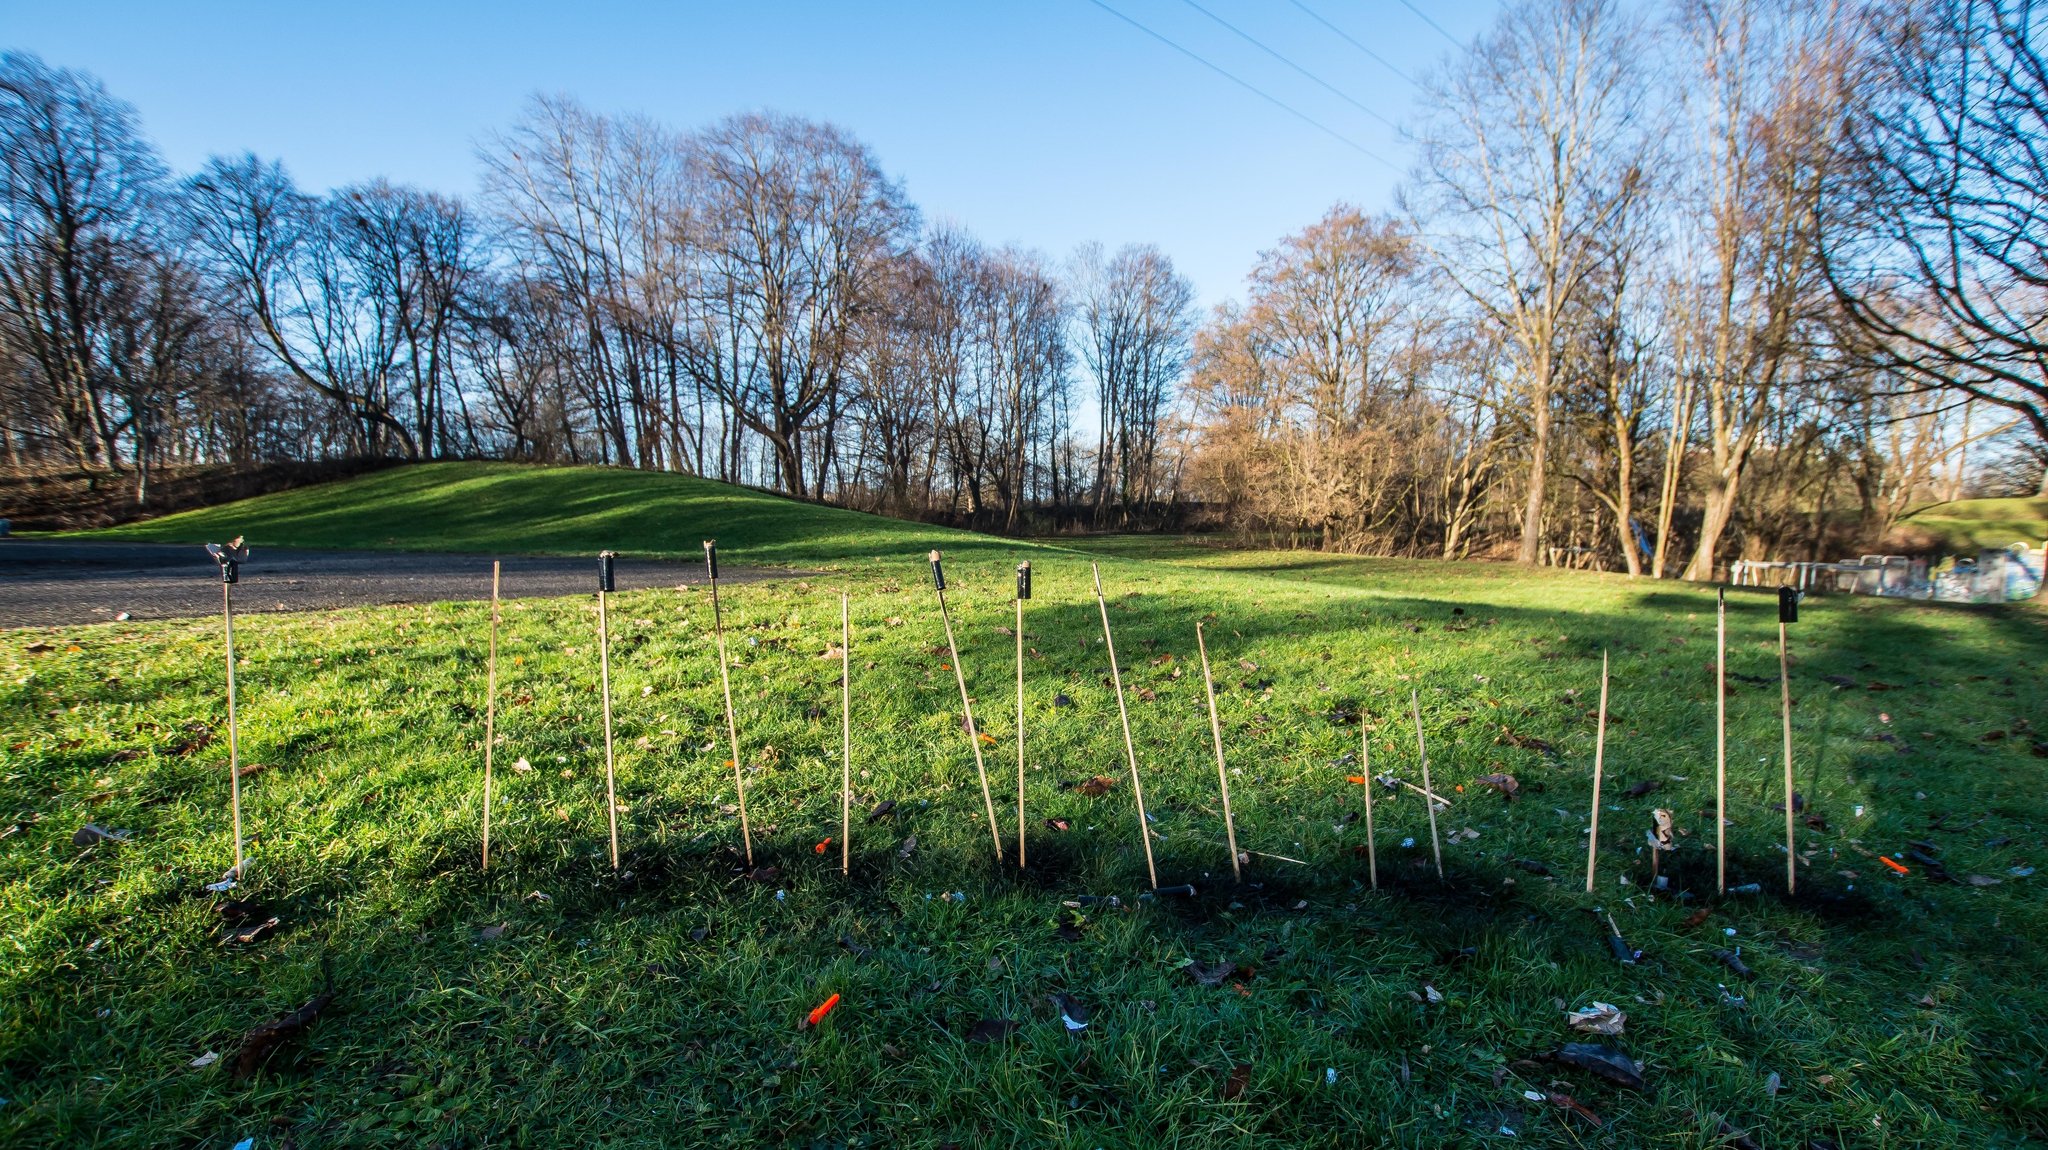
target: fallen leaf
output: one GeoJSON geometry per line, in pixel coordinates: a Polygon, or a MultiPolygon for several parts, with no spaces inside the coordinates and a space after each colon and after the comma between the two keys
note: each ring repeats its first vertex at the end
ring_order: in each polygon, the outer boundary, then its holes
{"type": "Polygon", "coordinates": [[[1566,1012],[1566,1019],[1572,1028],[1585,1032],[1611,1036],[1622,1034],[1628,1016],[1614,1005],[1595,1001],[1589,1008],[1566,1012]]]}
{"type": "Polygon", "coordinates": [[[1568,1094],[1554,1091],[1545,1092],[1544,1099],[1552,1105],[1579,1115],[1598,1127],[1604,1127],[1604,1124],[1597,1114],[1568,1094]]]}
{"type": "Polygon", "coordinates": [[[893,813],[897,805],[896,800],[890,799],[881,802],[870,811],[866,821],[871,824],[893,813]]]}
{"type": "Polygon", "coordinates": [[[1226,961],[1207,965],[1191,959],[1182,965],[1182,969],[1195,981],[1202,986],[1212,988],[1220,987],[1237,969],[1236,964],[1226,961]]]}
{"type": "Polygon", "coordinates": [[[907,861],[918,845],[917,835],[913,834],[905,838],[898,851],[898,859],[907,861]]]}
{"type": "Polygon", "coordinates": [[[1249,1064],[1238,1064],[1232,1068],[1221,1089],[1221,1099],[1227,1101],[1234,1100],[1240,1097],[1248,1087],[1253,1067],[1249,1064]]]}
{"type": "Polygon", "coordinates": [[[1646,780],[1637,783],[1628,788],[1625,793],[1628,797],[1635,798],[1643,797],[1661,788],[1661,782],[1654,780],[1646,780]]]}
{"type": "Polygon", "coordinates": [[[1068,820],[1060,819],[1048,818],[1044,820],[1044,824],[1047,828],[1056,832],[1066,832],[1071,828],[1068,820]]]}
{"type": "Polygon", "coordinates": [[[1477,784],[1487,786],[1498,790],[1506,800],[1512,800],[1518,795],[1519,783],[1512,774],[1500,773],[1480,776],[1473,781],[1477,784]]]}
{"type": "Polygon", "coordinates": [[[104,842],[111,843],[126,842],[133,832],[107,829],[94,824],[87,823],[73,834],[74,845],[86,846],[104,842]]]}
{"type": "Polygon", "coordinates": [[[1587,1071],[1616,1085],[1641,1091],[1645,1085],[1641,1065],[1616,1048],[1604,1044],[1588,1043],[1566,1043],[1557,1048],[1550,1056],[1557,1062],[1587,1071]]]}
{"type": "Polygon", "coordinates": [[[230,941],[240,944],[250,944],[258,941],[275,931],[280,924],[280,919],[274,915],[263,921],[231,935],[223,941],[223,945],[230,941]]]}
{"type": "Polygon", "coordinates": [[[967,1042],[978,1044],[990,1044],[1004,1041],[1020,1027],[1016,1021],[1004,1019],[982,1019],[972,1027],[966,1037],[967,1042]]]}
{"type": "Polygon", "coordinates": [[[1098,797],[1105,793],[1116,785],[1117,780],[1109,776],[1097,775],[1077,785],[1075,789],[1085,796],[1092,797],[1098,797]]]}
{"type": "Polygon", "coordinates": [[[1502,744],[1546,754],[1552,750],[1551,744],[1540,738],[1519,733],[1504,725],[1495,742],[1502,744]]]}
{"type": "Polygon", "coordinates": [[[233,1064],[233,1076],[239,1080],[249,1078],[283,1047],[303,1036],[317,1018],[336,998],[336,992],[330,989],[317,994],[296,1010],[253,1028],[244,1035],[233,1064]]]}
{"type": "Polygon", "coordinates": [[[483,941],[493,941],[503,937],[508,928],[506,924],[501,923],[491,925],[481,929],[476,936],[483,941]]]}
{"type": "Polygon", "coordinates": [[[1057,708],[1071,708],[1076,705],[1072,699],[1064,693],[1057,693],[1053,701],[1053,705],[1057,708]]]}
{"type": "Polygon", "coordinates": [[[1694,928],[1704,923],[1711,914],[1711,909],[1707,907],[1702,907],[1687,916],[1683,923],[1686,928],[1694,928]]]}

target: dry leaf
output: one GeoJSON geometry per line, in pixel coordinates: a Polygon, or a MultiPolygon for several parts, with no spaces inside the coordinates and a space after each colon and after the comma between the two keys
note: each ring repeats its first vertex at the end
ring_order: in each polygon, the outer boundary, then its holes
{"type": "Polygon", "coordinates": [[[1204,964],[1192,959],[1183,964],[1182,969],[1195,981],[1202,986],[1212,988],[1220,987],[1237,969],[1236,964],[1226,961],[1210,964],[1204,964]]]}
{"type": "Polygon", "coordinates": [[[280,1049],[303,1035],[326,1007],[334,1001],[337,993],[330,988],[315,996],[298,1009],[254,1028],[245,1034],[233,1064],[234,1077],[239,1080],[249,1078],[280,1049]]]}
{"type": "Polygon", "coordinates": [[[1237,1064],[1230,1072],[1221,1089],[1221,1099],[1227,1101],[1234,1100],[1240,1097],[1248,1087],[1252,1069],[1251,1064],[1237,1064]]]}
{"type": "Polygon", "coordinates": [[[1612,1036],[1622,1034],[1628,1016],[1614,1005],[1595,1001],[1589,1008],[1566,1012],[1566,1019],[1573,1028],[1580,1031],[1612,1036]]]}
{"type": "Polygon", "coordinates": [[[1098,797],[1105,793],[1116,785],[1117,780],[1109,776],[1097,775],[1077,785],[1076,789],[1083,795],[1091,797],[1098,797]]]}

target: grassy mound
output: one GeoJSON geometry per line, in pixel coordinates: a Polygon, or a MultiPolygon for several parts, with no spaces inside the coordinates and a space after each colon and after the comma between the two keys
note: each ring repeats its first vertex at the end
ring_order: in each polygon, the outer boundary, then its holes
{"type": "Polygon", "coordinates": [[[701,540],[715,537],[732,563],[821,566],[920,556],[928,548],[1016,548],[985,536],[818,505],[703,479],[653,472],[597,467],[555,467],[463,462],[400,467],[341,482],[249,499],[81,535],[90,538],[192,543],[245,535],[252,546],[546,554],[584,553],[608,548],[641,556],[701,557],[701,540]]]}
{"type": "MultiPolygon", "coordinates": [[[[1774,611],[1761,594],[1730,599],[1730,882],[1760,882],[1764,894],[1712,899],[1714,599],[1708,590],[1599,576],[1107,541],[1104,568],[1162,882],[1197,884],[1197,901],[1139,901],[1146,870],[1085,557],[1045,554],[1026,624],[1030,875],[997,864],[930,590],[881,568],[853,580],[854,874],[839,876],[838,594],[797,580],[735,588],[726,601],[751,817],[767,882],[744,879],[706,595],[668,590],[620,594],[611,615],[624,877],[609,866],[592,602],[521,600],[503,612],[493,866],[478,870],[485,608],[456,603],[247,618],[238,627],[250,873],[235,895],[262,905],[237,926],[203,890],[230,862],[217,628],[191,620],[9,633],[0,657],[0,1000],[0,1141],[10,1145],[267,1145],[1330,1146],[1369,1143],[1533,1146],[1719,1144],[1723,1121],[1769,1145],[2011,1145],[2048,1135],[2044,880],[2017,873],[2046,859],[2041,615],[1844,598],[1813,602],[1793,632],[1803,900],[1783,899],[1774,611]],[[1450,881],[1434,881],[1426,812],[1412,791],[1378,792],[1379,892],[1369,889],[1357,761],[1363,724],[1373,770],[1420,782],[1409,696],[1420,692],[1450,881]],[[1546,1057],[1573,1034],[1560,1011],[1599,1000],[1629,1014],[1615,1045],[1643,1063],[1648,1090],[1623,1090],[1546,1057]],[[1215,661],[1240,845],[1255,852],[1254,886],[1231,886],[1193,629],[1203,619],[1215,661]],[[326,964],[338,996],[316,1023],[247,1082],[227,1073],[243,1034],[322,989],[326,964]],[[1582,891],[1594,708],[1602,649],[1614,658],[1599,892],[1582,891]],[[1655,807],[1674,812],[1681,846],[1662,866],[1691,897],[1652,892],[1643,842],[1655,807]],[[1593,908],[1612,915],[1644,961],[1619,966],[1593,908]],[[1523,1092],[1555,1089],[1597,1112],[1607,1128],[1523,1092]],[[135,832],[123,845],[74,843],[85,823],[135,832]],[[1190,977],[1188,960],[1237,968],[1212,987],[1190,977]],[[1519,780],[1513,803],[1477,781],[1502,771],[1519,780]],[[797,1024],[832,993],[842,1004],[816,1030],[797,1024]]],[[[951,598],[1007,851],[1016,831],[1009,545],[962,551],[951,598]]],[[[165,527],[166,535],[445,546],[453,528],[380,510],[345,531],[278,511],[165,527]]],[[[630,514],[681,552],[746,530],[619,504],[621,485],[771,505],[662,477],[546,471],[545,482],[596,483],[595,522],[630,514]]],[[[474,509],[500,470],[480,468],[469,500],[415,492],[416,515],[463,514],[470,545],[523,545],[515,516],[474,509]]],[[[871,555],[892,555],[927,529],[875,523],[871,555]]],[[[748,544],[813,563],[803,539],[757,531],[748,544]]],[[[840,531],[849,517],[775,504],[840,531]]]]}
{"type": "Polygon", "coordinates": [[[1970,554],[1981,548],[2002,547],[2020,541],[2038,549],[2048,537],[2048,497],[1967,500],[1936,505],[1908,516],[1899,526],[1906,532],[1924,532],[1936,539],[1938,548],[1947,553],[1970,554]]]}

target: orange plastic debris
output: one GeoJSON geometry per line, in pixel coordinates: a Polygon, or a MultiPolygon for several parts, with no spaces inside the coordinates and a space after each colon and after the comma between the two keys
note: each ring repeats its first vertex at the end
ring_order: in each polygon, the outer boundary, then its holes
{"type": "Polygon", "coordinates": [[[823,855],[833,840],[830,836],[814,845],[814,853],[823,855]]]}
{"type": "Polygon", "coordinates": [[[1902,875],[1910,873],[1909,868],[1899,863],[1888,857],[1880,855],[1878,860],[1895,872],[1902,875]]]}
{"type": "Polygon", "coordinates": [[[1368,779],[1362,776],[1352,775],[1347,777],[1347,781],[1353,784],[1364,785],[1368,783],[1368,779]]]}
{"type": "Polygon", "coordinates": [[[840,1001],[841,996],[835,992],[824,1002],[810,1012],[807,1018],[807,1025],[814,1027],[820,1024],[825,1017],[833,1010],[840,1001]]]}

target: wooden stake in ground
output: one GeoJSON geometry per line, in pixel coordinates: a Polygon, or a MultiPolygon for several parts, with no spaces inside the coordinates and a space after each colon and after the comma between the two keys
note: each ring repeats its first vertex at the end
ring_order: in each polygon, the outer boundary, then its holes
{"type": "Polygon", "coordinates": [[[493,561],[487,666],[485,760],[482,835],[482,869],[487,870],[490,856],[490,840],[493,793],[493,756],[494,746],[495,700],[501,561],[493,561]]]}
{"type": "Polygon", "coordinates": [[[1118,704],[1124,742],[1131,774],[1140,830],[1151,886],[1155,891],[1159,887],[1140,777],[1116,655],[1098,565],[1091,563],[1098,603],[1105,634],[1105,645],[1110,661],[1113,684],[1118,704]]]}
{"type": "Polygon", "coordinates": [[[1780,587],[1779,593],[1778,635],[1779,639],[1781,680],[1781,707],[1783,738],[1785,827],[1787,863],[1787,894],[1793,894],[1796,889],[1795,818],[1794,805],[1794,778],[1789,680],[1789,659],[1787,647],[1787,625],[1797,621],[1799,594],[1793,587],[1780,587]]]}
{"type": "Polygon", "coordinates": [[[1377,888],[1376,841],[1374,827],[1374,802],[1373,789],[1375,782],[1370,766],[1370,732],[1362,707],[1359,718],[1361,729],[1361,772],[1365,780],[1364,791],[1367,857],[1369,865],[1369,877],[1372,890],[1377,888]]]}
{"type": "Polygon", "coordinates": [[[746,864],[750,869],[754,867],[749,818],[745,798],[745,790],[730,682],[728,656],[722,628],[722,610],[718,594],[718,579],[715,540],[705,540],[703,545],[714,614],[714,628],[719,659],[724,708],[736,788],[736,803],[741,823],[746,864]]]}
{"type": "Polygon", "coordinates": [[[1433,856],[1438,880],[1443,881],[1443,870],[1441,860],[1440,840],[1435,808],[1436,802],[1431,781],[1429,761],[1419,713],[1419,692],[1411,691],[1411,701],[1423,776],[1425,805],[1428,812],[1431,832],[1433,856]]]}
{"type": "Polygon", "coordinates": [[[1025,774],[1026,770],[1024,672],[1024,602],[1030,598],[1032,589],[1030,562],[1019,562],[1016,569],[1017,579],[1015,638],[1016,642],[1016,713],[1018,865],[1021,871],[1027,867],[1026,840],[1025,774]]]}
{"type": "MultiPolygon", "coordinates": [[[[1596,731],[1596,748],[1592,792],[1592,807],[1588,854],[1586,888],[1589,893],[1593,891],[1595,878],[1601,794],[1604,760],[1604,738],[1608,701],[1608,654],[1604,649],[1596,731]]],[[[1653,867],[1655,862],[1653,851],[1653,867]]]]}
{"type": "Polygon", "coordinates": [[[999,864],[1002,859],[1001,837],[995,813],[978,731],[974,721],[971,705],[945,599],[945,582],[941,562],[941,552],[935,549],[928,555],[953,667],[963,706],[963,720],[972,750],[983,795],[996,858],[999,864]]]}
{"type": "MultiPolygon", "coordinates": [[[[1214,750],[1218,771],[1227,839],[1235,881],[1243,882],[1239,851],[1235,835],[1227,772],[1211,671],[1202,624],[1197,622],[1198,648],[1202,667],[1214,750]]],[[[1368,794],[1368,834],[1370,834],[1370,795],[1368,794]]]]}
{"type": "Polygon", "coordinates": [[[607,790],[607,809],[610,839],[610,856],[615,873],[620,869],[619,853],[613,726],[609,678],[609,659],[607,595],[615,590],[615,552],[605,551],[599,557],[598,621],[599,625],[601,683],[607,790]]]}
{"type": "Polygon", "coordinates": [[[239,563],[249,557],[240,535],[227,545],[207,544],[206,548],[219,567],[223,592],[223,609],[227,712],[230,756],[230,791],[232,824],[235,847],[234,880],[240,882],[244,876],[245,854],[239,794],[239,753],[234,641],[232,619],[231,586],[238,582],[239,563]]]}
{"type": "Polygon", "coordinates": [[[842,640],[841,644],[842,686],[842,874],[850,874],[850,805],[851,759],[850,736],[850,631],[848,597],[842,590],[842,640]]]}
{"type": "Polygon", "coordinates": [[[1726,753],[1726,733],[1725,729],[1726,707],[1726,612],[1725,591],[1725,587],[1719,589],[1717,600],[1717,634],[1715,687],[1716,691],[1716,808],[1717,894],[1726,894],[1725,851],[1726,753]]]}

